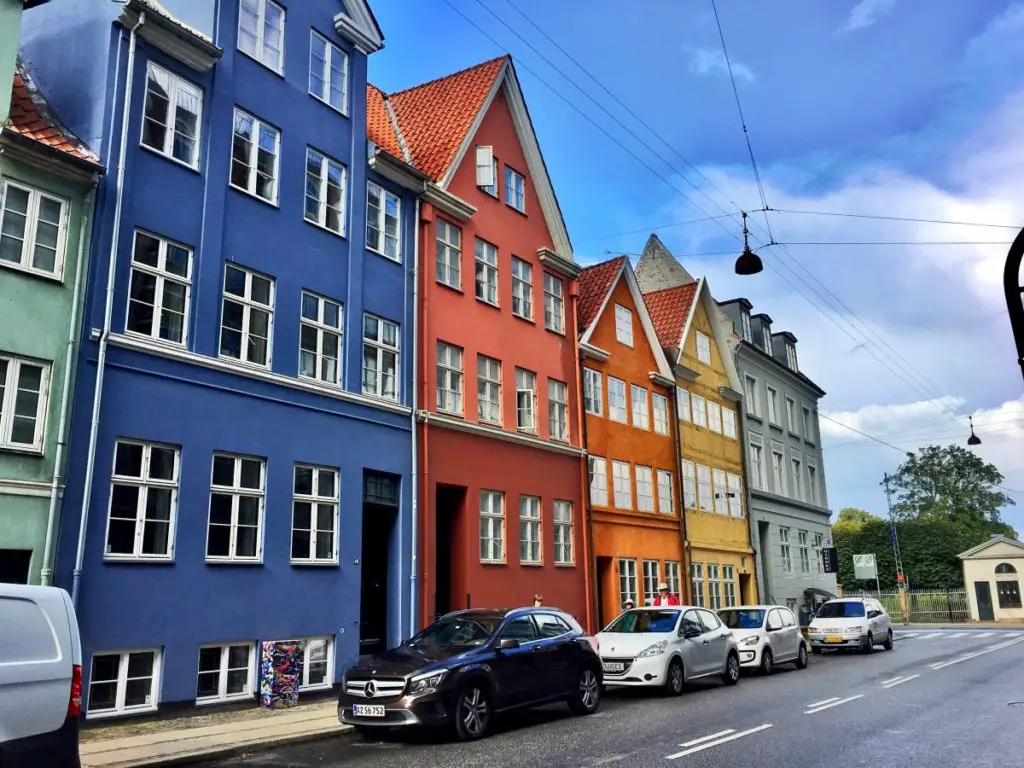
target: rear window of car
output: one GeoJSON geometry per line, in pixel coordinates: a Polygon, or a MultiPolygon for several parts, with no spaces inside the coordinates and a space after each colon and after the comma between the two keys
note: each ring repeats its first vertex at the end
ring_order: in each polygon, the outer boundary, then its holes
{"type": "Polygon", "coordinates": [[[719,610],[718,615],[722,622],[730,629],[759,629],[763,625],[765,611],[760,609],[742,610],[733,610],[719,610]]]}
{"type": "Polygon", "coordinates": [[[608,626],[604,631],[611,633],[665,633],[674,631],[679,614],[679,610],[635,610],[626,612],[608,626]]]}
{"type": "Polygon", "coordinates": [[[0,625],[3,629],[0,644],[0,663],[18,663],[55,661],[61,657],[54,631],[42,608],[33,600],[10,597],[0,597],[0,625]]]}
{"type": "Polygon", "coordinates": [[[821,606],[817,614],[817,618],[859,618],[865,616],[865,605],[860,602],[844,601],[842,602],[828,602],[821,606]]]}

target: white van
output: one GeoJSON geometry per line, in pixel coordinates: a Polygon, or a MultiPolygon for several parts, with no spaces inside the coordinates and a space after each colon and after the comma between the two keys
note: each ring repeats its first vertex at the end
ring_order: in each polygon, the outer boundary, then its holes
{"type": "Polygon", "coordinates": [[[82,697],[82,654],[78,624],[71,599],[65,590],[52,587],[0,584],[0,765],[4,768],[80,768],[78,731],[82,697]]]}

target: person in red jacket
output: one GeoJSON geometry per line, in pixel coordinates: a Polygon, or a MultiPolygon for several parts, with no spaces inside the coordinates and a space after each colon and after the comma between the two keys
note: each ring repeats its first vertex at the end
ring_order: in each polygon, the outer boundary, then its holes
{"type": "Polygon", "coordinates": [[[678,598],[669,591],[668,583],[662,582],[658,585],[659,595],[655,599],[653,603],[654,606],[677,606],[680,604],[678,598]]]}

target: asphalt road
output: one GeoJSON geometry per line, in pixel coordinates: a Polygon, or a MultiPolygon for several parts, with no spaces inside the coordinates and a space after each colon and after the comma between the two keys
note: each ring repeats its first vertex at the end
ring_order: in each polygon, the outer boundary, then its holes
{"type": "Polygon", "coordinates": [[[367,741],[353,734],[208,764],[209,768],[335,768],[458,768],[483,767],[648,768],[659,765],[704,768],[827,768],[863,766],[913,768],[946,765],[970,768],[1024,768],[1024,631],[912,631],[888,653],[813,656],[807,670],[780,668],[773,677],[746,676],[732,689],[713,682],[693,686],[677,699],[633,692],[607,695],[597,715],[574,718],[564,706],[550,707],[499,720],[492,736],[474,744],[452,744],[439,736],[409,734],[388,742],[367,741]]]}

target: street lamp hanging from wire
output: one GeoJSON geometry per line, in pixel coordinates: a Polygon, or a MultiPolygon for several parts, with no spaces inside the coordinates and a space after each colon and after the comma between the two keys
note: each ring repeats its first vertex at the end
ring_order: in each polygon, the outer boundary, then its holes
{"type": "Polygon", "coordinates": [[[749,232],[746,224],[747,214],[744,210],[742,213],[743,225],[743,233],[744,247],[742,252],[735,263],[735,274],[743,276],[756,274],[763,271],[763,263],[759,256],[749,248],[748,236],[749,232]]]}
{"type": "Polygon", "coordinates": [[[971,433],[969,439],[968,437],[967,444],[970,446],[976,446],[982,443],[981,439],[975,434],[973,427],[973,418],[969,416],[970,429],[971,433]]]}

